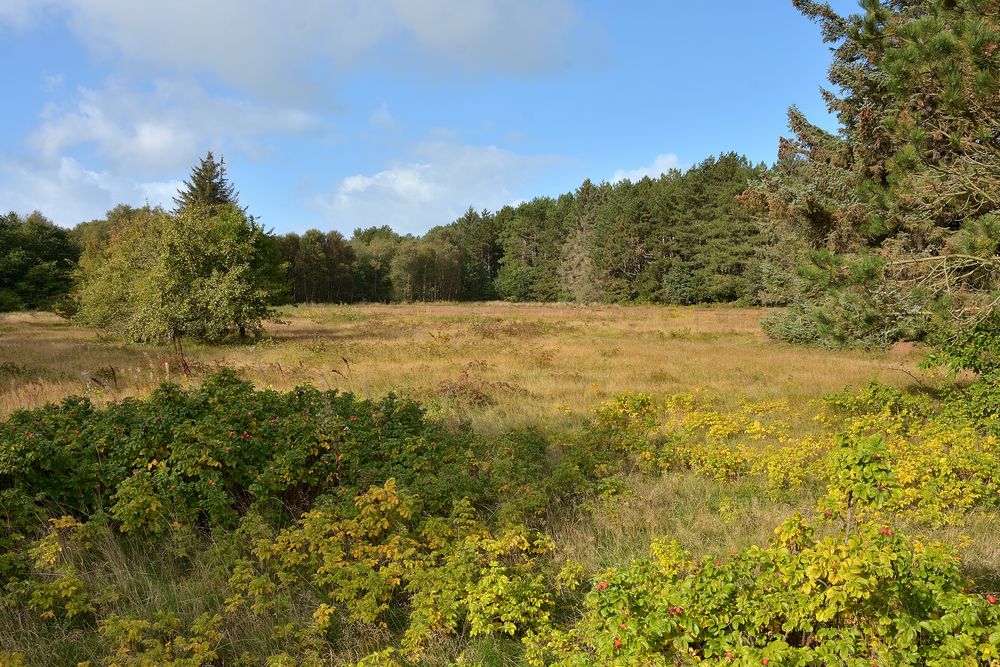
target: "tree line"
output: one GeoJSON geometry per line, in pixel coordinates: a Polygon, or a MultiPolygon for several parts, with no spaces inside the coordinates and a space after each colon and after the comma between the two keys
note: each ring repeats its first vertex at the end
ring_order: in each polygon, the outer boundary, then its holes
{"type": "Polygon", "coordinates": [[[14,213],[4,218],[5,251],[0,270],[23,276],[2,293],[3,309],[49,308],[141,343],[187,336],[211,341],[255,332],[271,306],[289,303],[334,303],[455,300],[634,302],[685,304],[734,301],[757,302],[760,283],[756,257],[762,237],[758,225],[736,200],[749,181],[768,171],[733,152],[710,158],[686,171],[674,170],[657,178],[596,184],[587,179],[576,191],[556,197],[541,197],[496,211],[470,209],[458,219],[419,236],[398,234],[386,225],[355,230],[350,239],[335,231],[276,234],[267,231],[240,205],[223,163],[209,152],[194,169],[175,199],[175,210],[120,205],[101,218],[64,231],[36,213],[22,219],[14,213]]]}
{"type": "Polygon", "coordinates": [[[422,236],[401,236],[386,226],[357,229],[349,239],[336,232],[313,230],[274,237],[288,266],[291,298],[297,302],[407,301],[506,299],[512,301],[644,302],[682,304],[738,301],[757,302],[760,285],[754,257],[762,237],[757,224],[735,199],[752,179],[761,177],[767,169],[733,153],[711,158],[686,171],[674,170],[658,178],[595,184],[588,180],[573,192],[556,197],[541,197],[496,211],[470,209],[454,222],[431,229],[422,236]]]}
{"type": "MultiPolygon", "coordinates": [[[[177,210],[117,207],[103,220],[84,223],[67,233],[36,214],[0,218],[0,309],[49,308],[79,309],[84,320],[95,322],[87,295],[113,293],[93,282],[100,269],[130,237],[129,225],[152,225],[152,238],[165,242],[188,223],[191,244],[203,232],[236,234],[247,245],[241,257],[255,265],[230,276],[233,290],[249,298],[235,276],[262,275],[255,298],[266,303],[457,300],[559,301],[684,304],[728,302],[790,306],[768,320],[767,331],[777,338],[809,344],[880,346],[899,340],[931,340],[944,348],[1000,358],[1000,124],[1000,8],[994,0],[865,0],[856,14],[841,16],[821,1],[792,0],[801,13],[818,23],[834,55],[824,99],[840,123],[837,132],[825,131],[792,106],[788,114],[791,136],[780,140],[777,163],[757,166],[733,152],[710,158],[692,168],[634,182],[583,182],[575,191],[490,211],[470,209],[458,219],[419,236],[403,236],[384,226],[356,230],[349,239],[336,232],[275,235],[265,232],[240,206],[223,164],[206,155],[176,198],[177,210]]],[[[151,275],[152,255],[120,261],[130,280],[151,275]]],[[[205,264],[197,285],[209,286],[229,269],[205,264]]],[[[222,329],[245,331],[239,316],[222,329]]],[[[264,312],[256,302],[239,306],[247,313],[264,312]]],[[[204,312],[208,306],[188,305],[186,313],[204,312]]]]}

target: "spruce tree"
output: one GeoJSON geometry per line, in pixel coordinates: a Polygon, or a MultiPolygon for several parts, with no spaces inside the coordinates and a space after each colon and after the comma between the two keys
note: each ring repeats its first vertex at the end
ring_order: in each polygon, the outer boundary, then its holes
{"type": "Polygon", "coordinates": [[[184,186],[174,199],[176,207],[175,212],[179,214],[195,207],[210,207],[226,205],[233,205],[238,207],[238,194],[227,178],[224,157],[216,161],[212,151],[208,151],[205,157],[200,160],[199,164],[192,169],[190,180],[184,182],[184,186]]]}

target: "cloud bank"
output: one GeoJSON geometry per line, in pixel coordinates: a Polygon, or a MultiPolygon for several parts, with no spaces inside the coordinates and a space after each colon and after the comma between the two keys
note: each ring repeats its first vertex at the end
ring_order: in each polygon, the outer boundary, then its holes
{"type": "Polygon", "coordinates": [[[571,0],[463,0],[460,7],[447,0],[298,0],[292,5],[274,0],[39,0],[1,0],[0,23],[22,28],[53,16],[63,17],[79,40],[98,56],[184,73],[209,74],[228,86],[270,99],[289,99],[321,84],[315,80],[316,67],[344,70],[370,66],[395,68],[428,67],[460,72],[523,75],[562,67],[571,44],[576,15],[571,0]]]}
{"type": "Polygon", "coordinates": [[[348,233],[356,227],[387,225],[402,233],[421,233],[431,227],[449,223],[460,216],[469,207],[497,209],[514,200],[516,188],[522,184],[538,169],[556,162],[554,157],[520,155],[494,146],[474,146],[445,140],[420,143],[413,161],[397,163],[386,169],[372,174],[359,174],[344,178],[327,193],[313,199],[310,205],[338,229],[348,233]]]}
{"type": "Polygon", "coordinates": [[[204,150],[205,145],[235,144],[245,152],[254,153],[256,138],[271,135],[294,135],[320,131],[321,121],[318,116],[299,109],[258,104],[242,99],[212,95],[196,84],[162,79],[153,82],[151,89],[139,91],[114,82],[100,89],[79,88],[77,102],[67,108],[48,106],[41,123],[27,140],[36,154],[47,160],[54,160],[81,147],[86,147],[109,168],[117,172],[146,173],[187,168],[204,150]]]}
{"type": "Polygon", "coordinates": [[[672,170],[684,168],[676,154],[660,154],[655,157],[651,165],[645,166],[630,170],[616,170],[609,182],[616,183],[624,180],[628,180],[634,183],[641,180],[647,176],[653,179],[659,178],[660,175],[668,173],[672,170]]]}
{"type": "MultiPolygon", "coordinates": [[[[39,209],[64,226],[97,216],[118,203],[169,203],[179,179],[208,147],[232,157],[266,160],[271,151],[287,139],[327,141],[337,133],[336,85],[340,77],[375,71],[407,76],[530,77],[562,68],[571,59],[579,22],[573,0],[464,0],[459,8],[448,0],[299,0],[292,5],[273,0],[0,0],[0,40],[6,30],[29,31],[44,25],[61,25],[85,48],[106,78],[82,87],[58,72],[45,75],[43,89],[60,102],[41,108],[35,128],[23,139],[16,155],[0,156],[0,201],[19,210],[39,209]]],[[[492,146],[471,146],[448,140],[396,146],[403,155],[382,171],[345,177],[320,197],[303,193],[302,205],[340,226],[391,224],[410,232],[448,221],[470,204],[492,206],[512,201],[515,188],[546,160],[517,154],[492,146]]],[[[383,103],[367,118],[370,129],[405,139],[403,123],[383,103]]]]}

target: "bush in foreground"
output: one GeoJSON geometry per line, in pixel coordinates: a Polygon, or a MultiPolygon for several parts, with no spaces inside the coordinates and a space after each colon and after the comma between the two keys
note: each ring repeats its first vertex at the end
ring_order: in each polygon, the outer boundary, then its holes
{"type": "Polygon", "coordinates": [[[820,415],[830,437],[792,435],[789,411],[779,402],[748,403],[730,412],[694,396],[625,395],[602,405],[588,430],[557,448],[538,430],[489,438],[427,418],[418,404],[391,396],[376,402],[304,386],[285,393],[257,389],[225,370],[191,391],[165,384],[147,400],[127,400],[100,410],[81,398],[14,415],[0,426],[0,628],[0,664],[45,664],[170,665],[471,664],[646,665],[708,664],[777,665],[996,665],[1000,618],[995,592],[977,590],[948,546],[905,534],[903,527],[959,522],[968,511],[993,511],[991,494],[970,494],[970,484],[993,490],[998,478],[994,418],[966,405],[992,393],[980,387],[937,404],[877,386],[831,399],[834,416],[820,415]],[[816,522],[795,517],[779,526],[773,543],[697,560],[666,539],[653,540],[649,555],[597,573],[564,557],[544,518],[548,508],[622,486],[620,474],[635,467],[655,475],[672,468],[722,479],[759,476],[769,481],[760,488],[781,498],[783,485],[826,484],[816,522]]]}

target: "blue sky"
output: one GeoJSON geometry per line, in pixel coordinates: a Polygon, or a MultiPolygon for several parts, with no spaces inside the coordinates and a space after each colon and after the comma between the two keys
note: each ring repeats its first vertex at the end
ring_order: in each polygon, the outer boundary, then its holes
{"type": "MultiPolygon", "coordinates": [[[[786,133],[785,110],[793,103],[826,127],[834,128],[818,92],[831,58],[817,27],[799,15],[788,0],[655,1],[537,0],[187,0],[0,0],[0,82],[7,98],[0,106],[0,210],[39,211],[65,227],[100,216],[117,203],[167,204],[198,158],[210,149],[223,156],[247,209],[278,232],[337,229],[349,235],[355,227],[388,224],[399,231],[417,233],[452,220],[468,207],[495,209],[507,203],[573,190],[583,179],[614,180],[690,165],[719,152],[736,150],[756,161],[773,162],[779,136],[786,133]]],[[[855,10],[855,1],[837,0],[830,4],[841,13],[855,10]]]]}

